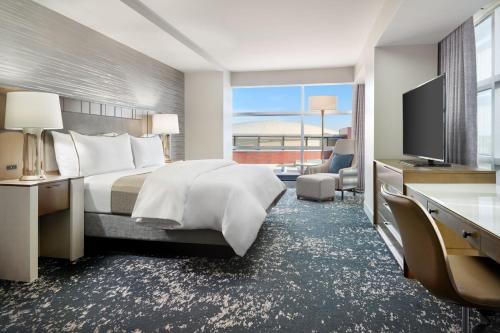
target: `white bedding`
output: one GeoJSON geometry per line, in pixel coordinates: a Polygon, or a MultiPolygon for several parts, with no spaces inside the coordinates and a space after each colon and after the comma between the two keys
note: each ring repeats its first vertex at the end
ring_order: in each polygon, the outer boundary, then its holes
{"type": "Polygon", "coordinates": [[[276,177],[272,170],[265,166],[241,165],[231,161],[217,160],[201,160],[176,162],[157,169],[147,177],[137,199],[132,215],[138,222],[164,229],[209,229],[221,231],[226,241],[238,255],[243,256],[254,241],[261,226],[267,214],[266,210],[287,187],[276,177]]]}
{"type": "Polygon", "coordinates": [[[111,213],[111,197],[112,187],[115,181],[122,177],[139,174],[149,173],[159,168],[158,166],[152,167],[138,169],[134,169],[103,174],[85,177],[84,180],[84,185],[85,189],[84,193],[85,211],[87,212],[102,213],[111,213]]]}

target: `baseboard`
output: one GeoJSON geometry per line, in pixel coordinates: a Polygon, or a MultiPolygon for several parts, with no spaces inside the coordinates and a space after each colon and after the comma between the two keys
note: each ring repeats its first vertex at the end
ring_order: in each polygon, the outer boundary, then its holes
{"type": "Polygon", "coordinates": [[[372,224],[374,223],[374,218],[373,212],[369,206],[368,206],[365,201],[363,207],[365,213],[372,224]]]}

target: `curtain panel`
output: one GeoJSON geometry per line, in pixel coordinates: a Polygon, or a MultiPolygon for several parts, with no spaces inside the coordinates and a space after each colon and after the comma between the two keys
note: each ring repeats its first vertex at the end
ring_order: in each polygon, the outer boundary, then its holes
{"type": "Polygon", "coordinates": [[[364,191],[364,168],[365,126],[365,84],[357,84],[353,86],[353,111],[352,115],[353,137],[356,140],[355,145],[355,155],[357,163],[358,177],[358,184],[357,189],[360,191],[364,191]]]}
{"type": "Polygon", "coordinates": [[[446,162],[473,166],[477,166],[477,86],[475,36],[473,20],[471,17],[464,23],[440,42],[438,46],[439,54],[439,74],[446,74],[446,124],[445,137],[446,151],[445,158],[446,162]]]}

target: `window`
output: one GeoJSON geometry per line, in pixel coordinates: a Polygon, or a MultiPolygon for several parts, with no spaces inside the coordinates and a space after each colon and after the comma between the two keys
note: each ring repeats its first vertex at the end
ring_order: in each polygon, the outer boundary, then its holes
{"type": "Polygon", "coordinates": [[[490,16],[477,25],[475,29],[476,41],[476,53],[477,75],[477,79],[479,82],[487,79],[492,76],[492,17],[490,16]]]}
{"type": "Polygon", "coordinates": [[[477,95],[477,106],[478,144],[478,155],[486,157],[492,157],[492,135],[491,120],[492,116],[491,107],[491,89],[490,89],[479,92],[477,95]]]}
{"type": "Polygon", "coordinates": [[[500,165],[500,8],[496,8],[476,23],[475,29],[476,45],[476,58],[478,87],[477,96],[477,108],[478,162],[479,166],[489,168],[500,165]]]}
{"type": "Polygon", "coordinates": [[[238,163],[267,164],[275,168],[277,173],[288,173],[297,174],[306,162],[312,164],[321,162],[321,117],[319,113],[309,111],[308,101],[310,96],[323,95],[337,96],[337,113],[325,115],[324,120],[324,142],[325,152],[323,158],[328,158],[332,147],[338,138],[346,138],[351,134],[352,84],[341,85],[304,85],[233,88],[233,157],[238,163]]]}

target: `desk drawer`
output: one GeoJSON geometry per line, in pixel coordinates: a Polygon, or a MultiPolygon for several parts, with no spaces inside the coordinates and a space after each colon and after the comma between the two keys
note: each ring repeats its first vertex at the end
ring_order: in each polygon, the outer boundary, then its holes
{"type": "Polygon", "coordinates": [[[395,222],[395,219],[389,206],[385,200],[381,195],[378,195],[377,200],[377,211],[383,216],[386,221],[393,223],[395,222]]]}
{"type": "Polygon", "coordinates": [[[410,188],[407,187],[407,195],[412,198],[419,202],[426,210],[427,208],[427,199],[419,193],[414,191],[410,188]]]}
{"type": "Polygon", "coordinates": [[[481,241],[481,232],[476,228],[472,226],[466,222],[458,216],[453,214],[440,206],[433,203],[434,202],[428,201],[428,209],[431,216],[454,231],[465,239],[476,249],[480,249],[481,241]]]}
{"type": "Polygon", "coordinates": [[[66,181],[55,182],[44,184],[38,186],[38,211],[40,216],[48,214],[67,209],[69,209],[69,182],[65,180],[66,181]]]}
{"type": "Polygon", "coordinates": [[[396,189],[401,193],[403,193],[403,175],[400,173],[384,165],[377,163],[376,166],[377,180],[383,183],[390,185],[396,189]]]}
{"type": "Polygon", "coordinates": [[[499,242],[497,238],[490,234],[486,232],[483,232],[481,236],[481,252],[482,252],[487,255],[498,263],[500,264],[500,249],[498,246],[499,242]]]}

